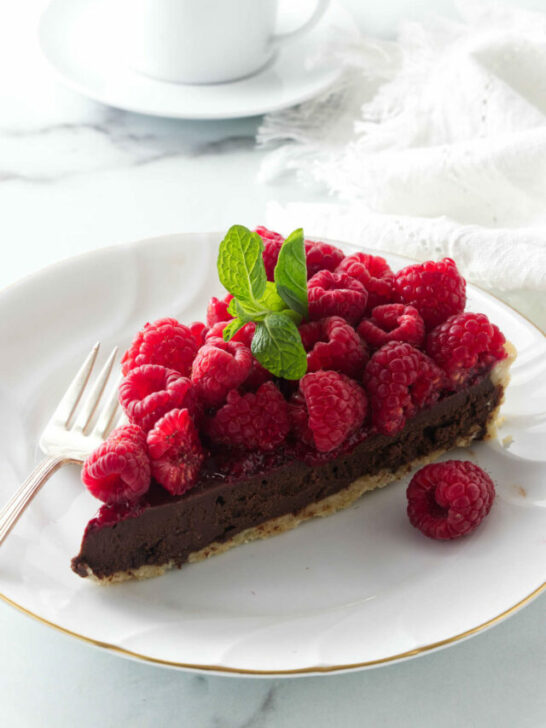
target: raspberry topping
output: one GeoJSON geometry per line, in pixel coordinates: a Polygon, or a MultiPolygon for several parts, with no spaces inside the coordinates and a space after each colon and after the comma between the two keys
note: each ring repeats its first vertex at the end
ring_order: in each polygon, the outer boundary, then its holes
{"type": "Polygon", "coordinates": [[[148,454],[146,450],[146,437],[144,432],[138,427],[134,425],[126,425],[113,430],[109,436],[86,460],[83,466],[81,479],[93,496],[109,504],[126,502],[136,500],[147,491],[150,483],[150,464],[148,454]]]}
{"type": "Polygon", "coordinates": [[[189,325],[190,331],[196,343],[198,349],[204,344],[206,339],[206,335],[209,329],[203,322],[197,321],[189,325]]]}
{"type": "Polygon", "coordinates": [[[419,470],[413,477],[407,489],[408,506],[407,510],[410,522],[424,534],[430,538],[444,540],[454,539],[467,534],[474,530],[490,511],[495,495],[494,485],[490,477],[480,468],[471,462],[453,460],[429,465],[419,470]]]}
{"type": "Polygon", "coordinates": [[[230,445],[242,447],[249,450],[259,449],[264,450],[272,449],[281,443],[289,432],[290,424],[288,413],[288,406],[284,398],[273,382],[266,382],[259,387],[256,393],[248,393],[241,396],[235,389],[228,393],[226,404],[220,408],[210,422],[208,429],[208,433],[212,440],[230,445]]]}
{"type": "Polygon", "coordinates": [[[359,252],[346,257],[335,271],[339,273],[345,273],[358,280],[362,283],[368,292],[368,311],[379,305],[388,303],[396,299],[394,279],[394,274],[384,258],[359,252]]]}
{"type": "Polygon", "coordinates": [[[219,322],[224,322],[232,318],[231,314],[227,310],[230,302],[233,299],[233,295],[228,293],[224,299],[219,299],[213,296],[210,300],[207,308],[206,319],[207,325],[210,327],[219,322]]]}
{"type": "Polygon", "coordinates": [[[197,399],[193,391],[191,381],[177,372],[158,365],[145,365],[135,368],[130,371],[119,387],[119,400],[131,423],[137,425],[147,432],[153,426],[156,421],[170,410],[176,408],[187,408],[194,417],[198,415],[198,406],[197,399]]]}
{"type": "Polygon", "coordinates": [[[255,232],[259,234],[263,241],[264,245],[263,257],[267,278],[270,282],[274,280],[274,269],[276,265],[279,253],[285,238],[278,233],[270,230],[262,226],[255,228],[255,232]]]}
{"type": "Polygon", "coordinates": [[[371,318],[363,319],[358,326],[357,330],[361,337],[368,343],[371,348],[378,348],[390,341],[403,341],[418,347],[424,342],[425,328],[423,321],[416,308],[402,304],[386,304],[373,308],[371,318]]]}
{"type": "Polygon", "coordinates": [[[361,375],[368,360],[368,355],[366,347],[352,326],[339,316],[333,316],[299,326],[300,333],[304,347],[308,352],[307,358],[308,366],[307,371],[311,372],[323,369],[339,371],[355,378],[361,375]]]}
{"type": "Polygon", "coordinates": [[[350,323],[355,324],[361,319],[365,311],[368,297],[367,291],[360,282],[343,273],[335,273],[326,270],[316,273],[308,282],[309,317],[312,321],[328,316],[340,316],[350,323]]]}
{"type": "Polygon", "coordinates": [[[122,372],[125,376],[132,368],[146,364],[159,364],[179,372],[185,376],[190,374],[192,363],[198,348],[194,337],[190,329],[172,318],[164,318],[152,323],[147,323],[137,335],[131,346],[125,353],[121,361],[122,372]]]}
{"type": "Polygon", "coordinates": [[[334,371],[317,371],[305,375],[299,382],[299,393],[294,396],[290,406],[290,413],[294,429],[303,441],[313,445],[321,452],[326,452],[336,448],[363,423],[367,409],[367,400],[365,392],[357,383],[346,376],[334,371]]]}
{"type": "Polygon", "coordinates": [[[305,240],[304,244],[305,248],[308,280],[317,273],[322,270],[335,271],[345,257],[343,251],[332,245],[324,242],[305,240]]]}
{"type": "Polygon", "coordinates": [[[225,342],[220,338],[213,337],[200,349],[193,363],[192,372],[192,380],[201,399],[207,406],[218,406],[222,404],[228,392],[242,384],[250,372],[252,364],[252,356],[249,348],[240,342],[225,342]]]}
{"type": "Polygon", "coordinates": [[[201,466],[205,456],[197,430],[187,409],[173,409],[158,421],[147,437],[148,450],[151,458],[151,471],[154,478],[167,490],[174,495],[180,495],[188,490],[194,485],[198,478],[201,466]]]}
{"type": "Polygon", "coordinates": [[[506,352],[504,348],[505,338],[497,327],[489,322],[488,318],[484,314],[468,312],[452,316],[430,332],[427,338],[426,350],[429,355],[447,374],[453,386],[457,387],[463,384],[473,375],[489,369],[497,361],[506,357],[506,352]]]}
{"type": "Polygon", "coordinates": [[[390,342],[374,353],[367,365],[364,375],[364,383],[370,399],[373,425],[383,434],[393,435],[402,430],[407,419],[417,411],[435,402],[438,398],[444,382],[444,374],[431,359],[408,343],[390,342]]]}
{"type": "Polygon", "coordinates": [[[428,330],[444,321],[450,316],[462,312],[466,303],[466,283],[463,277],[458,272],[455,262],[449,258],[445,258],[437,262],[429,261],[419,264],[411,265],[399,271],[395,277],[396,288],[402,302],[415,307],[421,315],[428,330]]]}
{"type": "MultiPolygon", "coordinates": [[[[255,325],[253,322],[249,322],[242,327],[231,339],[231,341],[241,342],[250,348],[255,329],[255,325]]],[[[205,337],[205,342],[214,337],[222,338],[224,329],[228,325],[229,321],[223,321],[215,324],[209,329],[205,337]]]]}

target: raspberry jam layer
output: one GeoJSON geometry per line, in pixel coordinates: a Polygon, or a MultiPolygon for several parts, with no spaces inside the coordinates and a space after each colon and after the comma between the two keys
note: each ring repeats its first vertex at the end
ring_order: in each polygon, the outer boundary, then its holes
{"type": "Polygon", "coordinates": [[[487,377],[465,389],[444,399],[413,417],[395,437],[374,434],[355,444],[353,448],[323,463],[308,464],[287,450],[252,463],[238,475],[227,477],[210,466],[196,486],[184,495],[173,497],[155,483],[137,505],[121,507],[102,506],[97,517],[89,522],[83,537],[80,553],[72,561],[72,569],[81,576],[88,576],[89,570],[100,579],[105,579],[117,573],[133,571],[143,566],[160,566],[173,561],[179,568],[194,553],[215,542],[226,542],[243,530],[257,526],[271,519],[298,511],[346,488],[360,476],[372,476],[384,470],[393,472],[434,451],[453,448],[458,440],[477,431],[476,440],[484,437],[490,416],[502,399],[503,389],[487,377]]]}

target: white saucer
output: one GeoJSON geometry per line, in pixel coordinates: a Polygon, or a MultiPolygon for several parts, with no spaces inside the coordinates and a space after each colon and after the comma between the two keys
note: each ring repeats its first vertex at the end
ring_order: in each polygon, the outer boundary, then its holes
{"type": "MultiPolygon", "coordinates": [[[[209,85],[190,85],[174,84],[151,79],[132,70],[124,64],[123,54],[110,3],[106,0],[52,0],[40,21],[39,40],[43,53],[63,82],[80,93],[114,107],[159,116],[192,119],[218,119],[251,116],[285,108],[307,100],[321,93],[339,77],[342,67],[332,58],[326,63],[315,64],[317,53],[326,42],[340,33],[351,36],[359,33],[351,17],[343,8],[333,4],[317,27],[300,40],[283,48],[270,65],[254,76],[232,83],[209,85]]],[[[285,24],[291,28],[298,23],[291,20],[285,24]]]]}

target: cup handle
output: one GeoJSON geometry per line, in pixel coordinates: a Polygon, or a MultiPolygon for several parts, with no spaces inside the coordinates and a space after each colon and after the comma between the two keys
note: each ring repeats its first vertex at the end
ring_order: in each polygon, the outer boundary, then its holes
{"type": "Polygon", "coordinates": [[[273,44],[277,46],[293,40],[301,36],[317,24],[327,9],[330,3],[330,0],[318,0],[314,11],[308,20],[300,27],[288,32],[274,34],[271,40],[273,44]]]}

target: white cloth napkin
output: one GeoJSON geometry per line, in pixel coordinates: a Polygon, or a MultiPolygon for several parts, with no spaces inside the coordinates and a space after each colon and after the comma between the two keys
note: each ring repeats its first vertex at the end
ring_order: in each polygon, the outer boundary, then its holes
{"type": "Polygon", "coordinates": [[[276,147],[265,157],[260,178],[266,182],[281,174],[296,172],[302,182],[325,186],[332,196],[332,204],[269,204],[267,225],[285,231],[302,225],[309,235],[337,238],[422,259],[447,255],[456,258],[465,275],[478,284],[506,291],[521,289],[546,291],[546,14],[510,7],[459,2],[460,22],[432,19],[423,23],[405,22],[395,43],[367,38],[325,49],[323,63],[335,52],[348,67],[344,77],[326,95],[298,107],[266,116],[257,136],[260,144],[276,147]]]}

